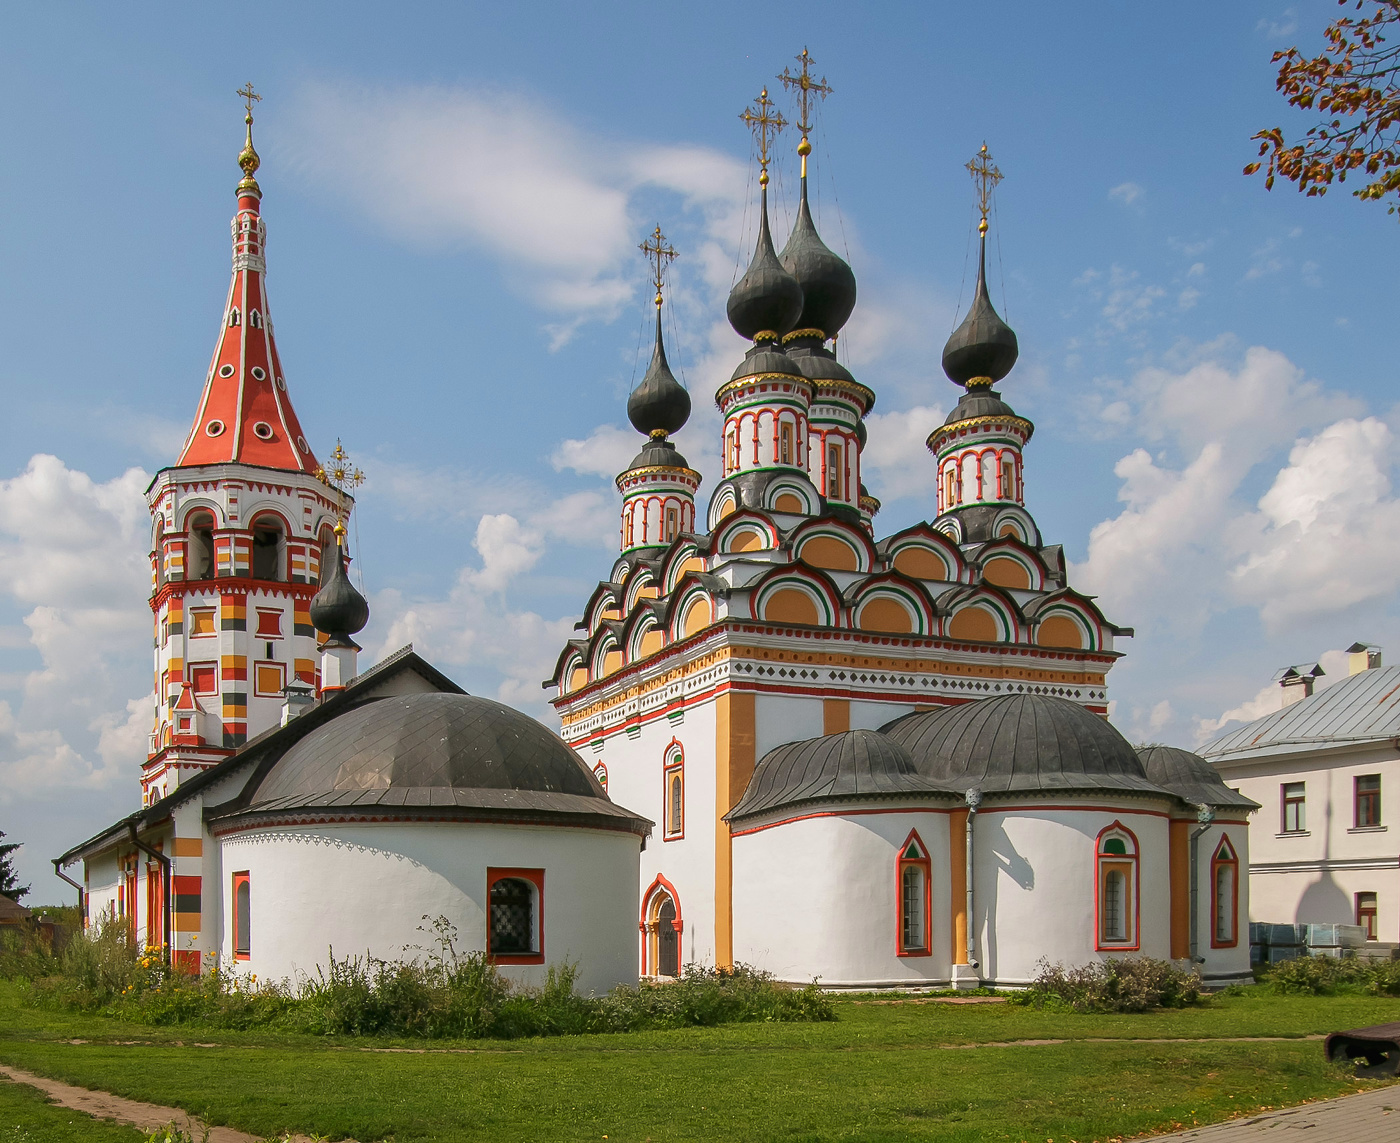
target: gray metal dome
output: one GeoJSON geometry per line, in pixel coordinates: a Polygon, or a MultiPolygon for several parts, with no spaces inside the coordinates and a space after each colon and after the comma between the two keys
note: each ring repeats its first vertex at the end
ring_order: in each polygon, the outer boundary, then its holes
{"type": "Polygon", "coordinates": [[[492,700],[464,694],[424,693],[378,699],[342,713],[292,745],[248,794],[246,810],[253,813],[296,808],[356,808],[392,806],[425,810],[474,809],[519,814],[587,816],[610,819],[620,828],[631,822],[650,824],[612,803],[583,760],[557,736],[528,716],[492,700]]]}
{"type": "Polygon", "coordinates": [[[859,729],[791,743],[773,749],[758,762],[742,798],[727,817],[737,819],[788,806],[820,801],[863,799],[925,794],[954,796],[953,789],[919,774],[907,749],[876,731],[859,729]]]}
{"type": "Polygon", "coordinates": [[[919,773],[960,790],[979,788],[985,792],[1055,791],[1108,789],[1162,796],[1168,792],[1148,778],[1134,749],[1108,721],[1075,702],[1052,696],[1016,694],[986,698],[938,710],[907,715],[882,727],[880,732],[907,748],[919,773]]]}
{"type": "Polygon", "coordinates": [[[1150,780],[1172,792],[1191,804],[1203,804],[1217,808],[1239,808],[1251,810],[1260,808],[1259,804],[1226,786],[1214,767],[1203,757],[1182,749],[1165,746],[1150,746],[1139,750],[1138,755],[1150,780]]]}

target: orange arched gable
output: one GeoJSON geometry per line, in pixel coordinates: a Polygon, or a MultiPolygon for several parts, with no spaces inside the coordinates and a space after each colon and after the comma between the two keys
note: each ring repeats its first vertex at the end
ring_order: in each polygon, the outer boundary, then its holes
{"type": "Polygon", "coordinates": [[[782,588],[769,597],[765,604],[763,619],[772,622],[818,625],[820,621],[816,604],[806,593],[796,588],[782,588]]]}
{"type": "Polygon", "coordinates": [[[983,567],[982,572],[984,581],[1005,588],[1028,589],[1032,586],[1029,573],[1019,561],[1003,556],[991,558],[983,567]]]}
{"type": "Polygon", "coordinates": [[[804,542],[798,552],[798,557],[813,566],[831,570],[852,571],[859,570],[859,558],[854,548],[846,542],[835,537],[824,535],[817,535],[804,542]]]}
{"type": "Polygon", "coordinates": [[[644,633],[639,646],[639,657],[645,657],[662,649],[664,642],[663,633],[660,629],[654,628],[644,633]]]}
{"type": "Polygon", "coordinates": [[[605,653],[601,672],[604,677],[608,676],[620,669],[623,664],[623,657],[620,650],[610,650],[605,653]]]}
{"type": "Polygon", "coordinates": [[[863,630],[890,633],[911,633],[914,629],[907,609],[896,600],[886,597],[878,597],[868,601],[861,607],[858,618],[858,627],[863,630]]]}
{"type": "Polygon", "coordinates": [[[586,684],[588,680],[588,673],[586,668],[580,666],[575,668],[571,671],[568,686],[569,691],[577,690],[586,684]]]}
{"type": "Polygon", "coordinates": [[[710,602],[707,598],[700,597],[691,602],[685,613],[682,626],[684,636],[690,636],[701,630],[712,622],[713,614],[710,602]]]}
{"type": "Polygon", "coordinates": [[[953,638],[992,642],[1000,640],[999,626],[994,616],[984,608],[974,606],[965,608],[954,615],[948,628],[948,635],[953,638]]]}
{"type": "Polygon", "coordinates": [[[801,499],[791,492],[784,492],[775,499],[773,507],[775,511],[797,514],[804,513],[805,507],[801,499]]]}
{"type": "Polygon", "coordinates": [[[1037,643],[1042,646],[1070,649],[1082,649],[1084,645],[1083,635],[1079,627],[1072,619],[1062,615],[1052,615],[1044,620],[1039,626],[1037,632],[1037,643]]]}
{"type": "Polygon", "coordinates": [[[898,571],[914,579],[931,580],[947,580],[950,574],[943,558],[931,549],[919,546],[911,546],[901,549],[896,553],[893,566],[898,571]]]}
{"type": "Polygon", "coordinates": [[[742,529],[729,538],[727,547],[730,552],[743,552],[762,549],[768,546],[766,540],[758,531],[750,529],[742,529]]]}

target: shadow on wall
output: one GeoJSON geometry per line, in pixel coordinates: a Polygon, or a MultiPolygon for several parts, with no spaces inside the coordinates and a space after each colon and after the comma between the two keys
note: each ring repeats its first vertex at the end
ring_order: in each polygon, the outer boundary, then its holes
{"type": "Polygon", "coordinates": [[[1337,923],[1350,924],[1354,922],[1352,902],[1349,896],[1336,882],[1330,872],[1323,872],[1316,881],[1309,885],[1301,895],[1294,919],[1295,923],[1337,923]]]}
{"type": "Polygon", "coordinates": [[[984,899],[974,899],[974,929],[980,936],[979,959],[982,963],[981,976],[987,979],[996,979],[998,960],[997,928],[995,922],[997,903],[1002,875],[1009,877],[1021,890],[1032,891],[1035,887],[1035,871],[1027,859],[1017,851],[1005,829],[1003,815],[979,816],[974,825],[974,869],[981,867],[981,859],[988,851],[994,858],[998,874],[993,880],[993,891],[989,894],[980,894],[984,899]]]}

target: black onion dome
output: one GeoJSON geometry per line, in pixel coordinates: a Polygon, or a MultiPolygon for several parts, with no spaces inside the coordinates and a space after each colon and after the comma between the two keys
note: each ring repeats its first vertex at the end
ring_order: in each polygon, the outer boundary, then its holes
{"type": "Polygon", "coordinates": [[[1259,804],[1227,786],[1213,766],[1201,756],[1178,748],[1163,746],[1151,746],[1139,749],[1138,754],[1149,779],[1194,805],[1204,804],[1216,808],[1230,807],[1251,810],[1259,808],[1259,804]]]}
{"type": "Polygon", "coordinates": [[[788,806],[830,800],[861,800],[913,795],[950,794],[952,789],[919,774],[906,748],[875,731],[859,729],[791,743],[773,749],[759,761],[739,803],[726,817],[735,819],[788,806]]]}
{"type": "MultiPolygon", "coordinates": [[[[865,420],[863,418],[856,423],[856,434],[859,445],[862,449],[867,445],[868,431],[865,420]]],[[[862,485],[862,494],[864,494],[864,488],[862,485]]]]}
{"type": "Polygon", "coordinates": [[[751,347],[731,375],[731,382],[747,377],[769,374],[777,374],[802,378],[803,374],[792,357],[782,349],[765,342],[751,347]]]}
{"type": "Polygon", "coordinates": [[[310,604],[310,617],[315,628],[329,636],[333,646],[363,629],[369,619],[369,607],[367,602],[346,576],[344,552],[338,545],[332,557],[328,573],[310,604]]]}
{"type": "Polygon", "coordinates": [[[629,396],[627,407],[628,419],[638,431],[645,434],[677,432],[686,422],[691,410],[691,400],[687,391],[675,378],[668,366],[662,337],[661,314],[658,306],[656,321],[656,337],[653,357],[644,378],[629,396]]]}
{"type": "Polygon", "coordinates": [[[945,424],[952,424],[959,421],[980,417],[1007,416],[1016,416],[1015,411],[1001,399],[1000,394],[988,388],[977,387],[967,391],[945,420],[945,424]]]}
{"type": "Polygon", "coordinates": [[[313,807],[350,812],[392,806],[396,813],[459,814],[466,812],[489,820],[501,818],[646,830],[649,823],[611,802],[580,756],[535,719],[493,700],[455,693],[418,693],[378,699],[339,714],[289,748],[256,785],[243,812],[258,813],[313,807]]]}
{"type": "Polygon", "coordinates": [[[783,267],[774,249],[767,214],[767,191],[764,187],[761,197],[760,228],[754,256],[745,274],[732,289],[727,302],[727,314],[732,327],[742,336],[752,341],[758,333],[769,332],[781,336],[794,328],[803,308],[803,293],[795,278],[783,267]]]}
{"type": "Polygon", "coordinates": [[[797,219],[781,256],[782,266],[795,278],[803,293],[803,306],[794,328],[821,330],[827,338],[834,337],[850,317],[856,301],[857,291],[856,279],[849,265],[823,243],[813,223],[808,202],[807,181],[805,177],[801,180],[801,196],[797,219]]]}
{"type": "Polygon", "coordinates": [[[979,267],[975,295],[968,315],[947,341],[942,356],[942,365],[946,375],[957,384],[964,385],[977,378],[988,378],[993,384],[1005,377],[1015,364],[1019,352],[1016,334],[996,313],[986,287],[985,260],[985,239],[982,239],[979,255],[979,267]]]}
{"type": "Polygon", "coordinates": [[[1167,792],[1149,779],[1134,749],[1108,721],[1075,702],[1052,696],[1016,694],[976,700],[939,710],[907,715],[882,727],[881,732],[907,748],[920,774],[962,790],[979,788],[986,792],[1052,791],[1109,789],[1160,796],[1167,792]]]}
{"type": "Polygon", "coordinates": [[[627,471],[638,469],[657,467],[667,467],[683,469],[689,468],[686,458],[678,452],[673,443],[663,437],[652,437],[630,463],[627,471]]]}
{"type": "Polygon", "coordinates": [[[855,378],[846,367],[839,362],[833,353],[822,345],[816,344],[814,339],[793,340],[785,347],[785,351],[798,371],[809,380],[856,383],[855,378]]]}

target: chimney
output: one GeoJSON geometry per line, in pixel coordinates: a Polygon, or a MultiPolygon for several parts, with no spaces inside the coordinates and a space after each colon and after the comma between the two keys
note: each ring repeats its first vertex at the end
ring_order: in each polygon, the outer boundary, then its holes
{"type": "Polygon", "coordinates": [[[285,726],[294,718],[314,705],[314,687],[304,683],[293,681],[283,689],[284,701],[280,725],[285,726]]]}
{"type": "Polygon", "coordinates": [[[1273,681],[1279,684],[1281,691],[1280,710],[1313,695],[1315,679],[1326,673],[1317,662],[1311,664],[1299,664],[1284,668],[1275,674],[1273,681]]]}
{"type": "Polygon", "coordinates": [[[1378,645],[1358,642],[1351,645],[1347,650],[1349,657],[1349,675],[1355,675],[1364,671],[1379,668],[1382,664],[1381,649],[1378,645]]]}

